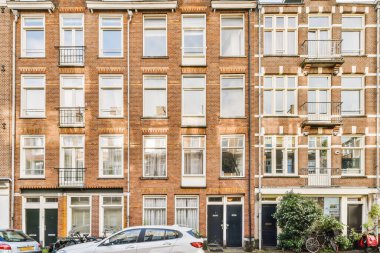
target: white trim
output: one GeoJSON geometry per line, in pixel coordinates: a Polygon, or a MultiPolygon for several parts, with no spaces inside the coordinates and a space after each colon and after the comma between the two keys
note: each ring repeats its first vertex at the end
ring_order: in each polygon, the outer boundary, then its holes
{"type": "Polygon", "coordinates": [[[245,42],[246,44],[245,37],[246,37],[245,34],[245,15],[236,13],[237,14],[220,14],[220,39],[220,56],[223,57],[245,57],[246,53],[246,47],[245,42]],[[242,42],[241,40],[242,46],[241,44],[243,50],[242,54],[236,55],[223,55],[222,48],[222,35],[223,29],[229,30],[230,29],[235,30],[240,29],[238,30],[242,29],[242,42]],[[225,27],[223,27],[222,22],[223,19],[227,19],[229,18],[241,18],[242,20],[242,26],[235,26],[229,27],[231,26],[225,27]]]}
{"type": "MultiPolygon", "coordinates": [[[[46,168],[46,144],[45,135],[21,135],[20,138],[20,178],[28,178],[41,179],[45,178],[46,168]],[[43,157],[44,164],[43,171],[43,175],[25,175],[25,162],[24,143],[24,139],[27,138],[41,138],[43,139],[43,143],[44,159],[43,157]]],[[[42,149],[42,147],[41,147],[37,147],[35,148],[42,149]]]]}
{"type": "MultiPolygon", "coordinates": [[[[220,138],[220,177],[225,178],[244,178],[245,176],[245,172],[246,168],[245,165],[246,153],[245,134],[237,134],[233,135],[221,135],[220,138]],[[223,162],[223,139],[225,139],[226,138],[242,138],[243,142],[243,146],[238,148],[232,148],[235,149],[241,149],[242,147],[243,151],[242,153],[243,155],[242,159],[243,163],[242,165],[243,171],[242,169],[242,174],[238,176],[227,176],[223,175],[223,166],[222,168],[223,162]]],[[[229,147],[224,147],[230,149],[232,149],[229,147]]]]}
{"type": "Polygon", "coordinates": [[[214,0],[212,1],[211,2],[211,8],[214,9],[252,9],[256,8],[257,5],[255,1],[242,1],[237,0],[237,1],[230,0],[222,1],[214,0]]]}
{"type": "Polygon", "coordinates": [[[46,56],[46,27],[45,14],[23,14],[21,17],[21,45],[20,50],[21,50],[20,54],[22,58],[45,58],[46,56]],[[26,53],[26,43],[27,45],[26,36],[26,32],[27,30],[38,31],[43,31],[43,52],[44,53],[39,56],[27,56],[26,53]],[[39,26],[27,27],[25,26],[24,22],[26,18],[42,18],[43,24],[43,26],[39,26]]]}
{"type": "Polygon", "coordinates": [[[89,208],[90,213],[89,217],[90,221],[90,225],[89,229],[90,233],[88,234],[91,234],[92,230],[93,217],[92,214],[92,196],[87,194],[77,193],[73,194],[68,194],[67,197],[67,235],[69,235],[69,233],[72,229],[72,208],[75,207],[81,208],[82,207],[89,208]],[[87,205],[71,205],[71,198],[74,197],[85,197],[89,198],[89,204],[87,205]]]}
{"type": "MultiPolygon", "coordinates": [[[[115,208],[121,208],[121,228],[123,229],[125,228],[124,223],[124,198],[123,194],[105,193],[103,193],[99,195],[99,234],[100,236],[104,234],[103,228],[104,230],[104,213],[105,215],[104,209],[108,207],[115,208]],[[119,197],[121,198],[121,202],[120,205],[104,205],[103,200],[104,202],[104,197],[119,197]]],[[[113,231],[116,232],[118,231],[113,231]]]]}
{"type": "MultiPolygon", "coordinates": [[[[123,15],[119,14],[100,14],[99,17],[99,53],[99,57],[102,58],[123,58],[124,56],[124,20],[123,15]],[[103,52],[103,36],[104,30],[109,30],[120,31],[121,35],[121,39],[120,43],[121,49],[120,55],[110,56],[105,56],[103,52]],[[120,20],[120,26],[107,27],[103,27],[102,24],[102,19],[104,18],[119,18],[120,20]]],[[[100,2],[101,4],[101,1],[97,1],[100,2]]]]}
{"type": "Polygon", "coordinates": [[[124,116],[124,76],[121,74],[99,74],[99,93],[98,98],[99,100],[98,107],[99,118],[123,118],[124,116]],[[101,93],[102,89],[113,89],[120,90],[120,91],[122,95],[122,100],[120,104],[120,108],[121,112],[120,115],[110,116],[111,115],[106,116],[102,115],[102,108],[101,108],[103,97],[101,93]],[[114,85],[110,87],[106,86],[103,85],[103,79],[108,79],[106,78],[116,79],[120,79],[121,83],[120,85],[114,85]]]}
{"type": "MultiPolygon", "coordinates": [[[[293,187],[264,187],[260,190],[262,194],[273,195],[283,195],[291,191],[298,194],[307,195],[359,195],[374,194],[378,192],[375,188],[359,187],[341,187],[337,188],[331,187],[302,187],[297,186],[293,187]]],[[[255,193],[258,193],[258,188],[255,188],[255,193]]]]}
{"type": "Polygon", "coordinates": [[[92,12],[94,10],[137,10],[141,9],[146,10],[173,10],[177,8],[177,1],[163,1],[157,2],[158,1],[153,1],[147,2],[149,1],[140,2],[138,1],[132,2],[116,0],[110,1],[111,0],[103,1],[91,0],[87,0],[86,3],[87,8],[92,12]]]}
{"type": "Polygon", "coordinates": [[[53,2],[44,0],[36,1],[12,1],[8,0],[6,3],[7,7],[12,10],[47,10],[50,12],[54,11],[55,9],[55,4],[54,6],[53,2]]]}
{"type": "MultiPolygon", "coordinates": [[[[143,195],[142,215],[142,224],[145,225],[144,220],[145,203],[145,199],[151,198],[150,199],[164,198],[165,200],[165,224],[162,225],[167,225],[167,208],[167,195],[143,195]]],[[[163,209],[163,207],[148,207],[151,209],[163,209]]]]}
{"type": "MultiPolygon", "coordinates": [[[[151,58],[160,57],[167,57],[168,55],[168,27],[167,16],[166,14],[162,15],[158,14],[147,14],[143,15],[143,56],[146,57],[153,57],[151,58]],[[165,38],[166,42],[165,55],[159,56],[146,56],[145,53],[145,29],[146,31],[145,25],[145,21],[147,17],[147,19],[152,18],[156,18],[156,19],[160,18],[165,19],[165,38]]],[[[159,29],[160,28],[151,28],[146,30],[163,30],[163,28],[159,29]]]]}
{"type": "MultiPolygon", "coordinates": [[[[342,56],[361,56],[365,54],[366,50],[365,51],[366,43],[365,45],[366,41],[365,39],[366,35],[365,27],[366,29],[365,22],[365,15],[363,14],[342,14],[342,22],[343,24],[343,18],[356,18],[360,17],[362,20],[361,28],[344,28],[342,24],[342,29],[341,33],[343,38],[343,32],[347,31],[348,32],[360,32],[360,46],[358,54],[348,53],[344,53],[343,49],[343,45],[340,47],[342,47],[341,54],[342,52],[342,56]]],[[[342,45],[343,43],[345,41],[342,41],[342,45]]]]}
{"type": "Polygon", "coordinates": [[[99,177],[102,178],[124,178],[124,135],[122,134],[102,134],[100,135],[99,136],[98,142],[99,150],[98,148],[99,166],[99,177]],[[112,147],[115,148],[121,148],[121,174],[119,175],[104,175],[103,172],[103,159],[101,151],[102,151],[101,138],[105,138],[108,137],[118,137],[122,139],[122,145],[119,147],[112,147]]]}
{"type": "Polygon", "coordinates": [[[21,77],[21,84],[20,105],[20,117],[23,118],[45,118],[46,116],[46,76],[43,74],[22,74],[21,77]],[[24,110],[26,110],[26,95],[25,93],[27,89],[41,90],[41,88],[44,92],[44,95],[42,99],[44,100],[44,109],[43,114],[42,112],[40,116],[29,116],[25,115],[24,110]],[[29,86],[28,87],[25,83],[25,79],[41,79],[42,81],[41,85],[29,86]]]}
{"type": "MultiPolygon", "coordinates": [[[[82,13],[62,13],[59,15],[60,29],[60,46],[65,46],[63,45],[64,39],[64,30],[68,30],[73,31],[81,30],[83,34],[82,33],[83,39],[82,37],[83,45],[74,45],[77,46],[83,46],[86,44],[85,41],[85,29],[84,14],[82,13]],[[63,22],[64,18],[69,18],[72,17],[78,17],[82,19],[82,26],[78,27],[77,26],[73,27],[66,27],[66,29],[64,29],[63,22]]],[[[72,36],[72,42],[75,42],[75,36],[72,36]]]]}
{"type": "MultiPolygon", "coordinates": [[[[143,150],[142,157],[143,155],[142,164],[142,170],[143,177],[156,178],[166,178],[168,174],[167,159],[168,161],[167,154],[168,154],[167,149],[167,135],[143,135],[143,150]],[[145,173],[145,139],[152,139],[155,138],[165,139],[165,175],[161,176],[146,176],[145,173]]],[[[157,149],[156,147],[155,149],[157,149]]]]}
{"type": "Polygon", "coordinates": [[[184,74],[186,75],[182,75],[181,82],[182,80],[181,87],[181,122],[182,126],[206,126],[207,106],[207,78],[205,74],[184,74]],[[201,115],[184,115],[184,107],[185,109],[184,100],[184,90],[194,90],[203,91],[204,95],[203,103],[204,105],[203,111],[201,115]],[[204,79],[204,82],[200,84],[197,84],[196,87],[186,88],[184,88],[184,79],[186,78],[200,78],[204,79]],[[193,120],[198,118],[200,123],[187,123],[189,118],[193,120]]]}
{"type": "MultiPolygon", "coordinates": [[[[158,118],[156,119],[162,118],[166,118],[168,115],[168,80],[167,75],[143,75],[143,117],[152,118],[158,118]],[[165,106],[165,115],[160,116],[158,115],[145,115],[145,109],[144,111],[145,101],[145,94],[146,86],[145,82],[147,78],[148,79],[150,78],[160,78],[165,79],[165,99],[166,97],[165,106]]],[[[146,89],[149,90],[162,90],[162,88],[158,87],[154,89],[152,88],[146,89]]]]}
{"type": "MultiPolygon", "coordinates": [[[[246,92],[245,85],[246,87],[245,74],[221,74],[220,77],[220,106],[220,117],[223,118],[242,118],[246,116],[246,103],[245,98],[246,92]],[[223,116],[223,112],[222,108],[223,102],[223,98],[222,94],[223,90],[232,90],[238,90],[242,89],[243,91],[243,98],[242,96],[243,104],[243,115],[229,116],[223,116]],[[224,88],[222,84],[223,79],[229,79],[232,78],[241,78],[242,80],[241,88],[236,86],[234,87],[228,87],[224,88]]],[[[232,106],[234,105],[229,105],[232,106]]]]}
{"type": "MultiPolygon", "coordinates": [[[[186,198],[197,199],[197,228],[195,228],[193,229],[199,230],[200,216],[200,208],[199,195],[175,195],[174,214],[175,218],[174,219],[174,223],[181,226],[188,225],[186,224],[178,224],[177,221],[177,199],[180,198],[186,198]]],[[[183,207],[181,208],[190,209],[194,209],[196,208],[190,207],[183,207]]]]}

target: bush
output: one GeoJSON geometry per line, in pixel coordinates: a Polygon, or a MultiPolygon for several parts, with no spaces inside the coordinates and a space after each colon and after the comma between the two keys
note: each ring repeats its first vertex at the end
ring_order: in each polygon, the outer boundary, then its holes
{"type": "Polygon", "coordinates": [[[286,194],[278,205],[274,217],[277,221],[279,228],[281,228],[281,232],[278,237],[279,241],[279,247],[288,250],[292,250],[297,252],[301,251],[305,242],[305,238],[307,233],[307,229],[318,219],[322,216],[322,211],[320,207],[312,200],[291,192],[286,194]]]}
{"type": "Polygon", "coordinates": [[[340,251],[352,250],[353,248],[353,243],[350,239],[345,236],[341,235],[340,235],[336,238],[336,242],[338,246],[340,251]]]}
{"type": "Polygon", "coordinates": [[[335,235],[341,235],[343,231],[344,225],[339,221],[335,218],[331,216],[322,216],[317,219],[309,229],[309,232],[314,232],[318,234],[323,234],[331,237],[335,235]]]}

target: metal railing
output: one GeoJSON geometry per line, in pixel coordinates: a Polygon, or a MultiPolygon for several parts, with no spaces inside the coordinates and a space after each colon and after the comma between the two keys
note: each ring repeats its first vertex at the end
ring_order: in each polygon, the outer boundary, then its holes
{"type": "Polygon", "coordinates": [[[341,58],[341,48],[342,40],[305,40],[302,45],[304,55],[307,55],[308,58],[317,59],[324,59],[341,58]]]}
{"type": "Polygon", "coordinates": [[[307,186],[316,187],[328,187],[332,185],[332,175],[334,174],[338,174],[339,170],[340,169],[334,168],[320,168],[310,167],[308,168],[303,168],[306,172],[307,176],[307,186]]]}
{"type": "Polygon", "coordinates": [[[78,187],[84,187],[85,179],[85,168],[59,168],[59,187],[65,188],[78,187]]]}
{"type": "Polygon", "coordinates": [[[339,124],[342,122],[341,109],[342,102],[305,102],[301,107],[301,112],[302,114],[306,114],[307,116],[306,122],[311,123],[324,123],[339,124]]]}
{"type": "Polygon", "coordinates": [[[59,65],[62,66],[82,66],[84,65],[85,55],[85,47],[83,46],[60,46],[59,49],[59,65]]]}
{"type": "Polygon", "coordinates": [[[59,108],[60,120],[60,127],[84,127],[85,121],[84,122],[85,116],[85,108],[83,107],[61,107],[59,108]]]}

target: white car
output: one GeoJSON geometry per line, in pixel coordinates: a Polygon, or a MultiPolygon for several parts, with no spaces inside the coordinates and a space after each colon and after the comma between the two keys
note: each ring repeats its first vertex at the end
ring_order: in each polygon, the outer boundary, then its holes
{"type": "Polygon", "coordinates": [[[188,228],[176,226],[141,226],[137,227],[131,227],[118,232],[99,242],[90,242],[66,247],[58,251],[58,253],[138,253],[204,253],[203,249],[203,239],[197,237],[191,228],[188,228]]]}
{"type": "Polygon", "coordinates": [[[41,252],[41,245],[33,239],[31,238],[21,231],[15,230],[5,229],[1,229],[0,232],[0,252],[3,253],[32,253],[41,252]]]}

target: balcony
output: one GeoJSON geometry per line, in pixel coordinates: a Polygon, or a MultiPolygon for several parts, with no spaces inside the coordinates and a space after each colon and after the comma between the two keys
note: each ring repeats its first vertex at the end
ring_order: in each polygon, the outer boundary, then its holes
{"type": "Polygon", "coordinates": [[[84,127],[85,125],[85,108],[83,107],[60,107],[59,110],[60,123],[60,127],[84,127]]]}
{"type": "Polygon", "coordinates": [[[84,66],[85,54],[85,50],[84,46],[60,46],[59,49],[59,66],[84,66]]]}
{"type": "Polygon", "coordinates": [[[85,168],[59,168],[59,187],[62,188],[82,188],[84,187],[85,179],[85,168]]]}
{"type": "Polygon", "coordinates": [[[329,127],[334,128],[341,125],[342,123],[341,108],[342,102],[306,102],[301,106],[300,110],[301,114],[306,115],[306,119],[302,122],[302,127],[329,127]]]}
{"type": "Polygon", "coordinates": [[[340,169],[334,168],[318,168],[311,167],[303,169],[306,171],[307,178],[307,182],[306,186],[311,187],[331,187],[332,185],[332,177],[334,174],[338,174],[339,170],[340,169]]]}
{"type": "Polygon", "coordinates": [[[344,63],[343,58],[341,54],[341,48],[342,40],[305,40],[302,46],[302,54],[305,58],[301,65],[305,71],[312,67],[334,67],[334,73],[337,74],[340,66],[344,63]]]}

